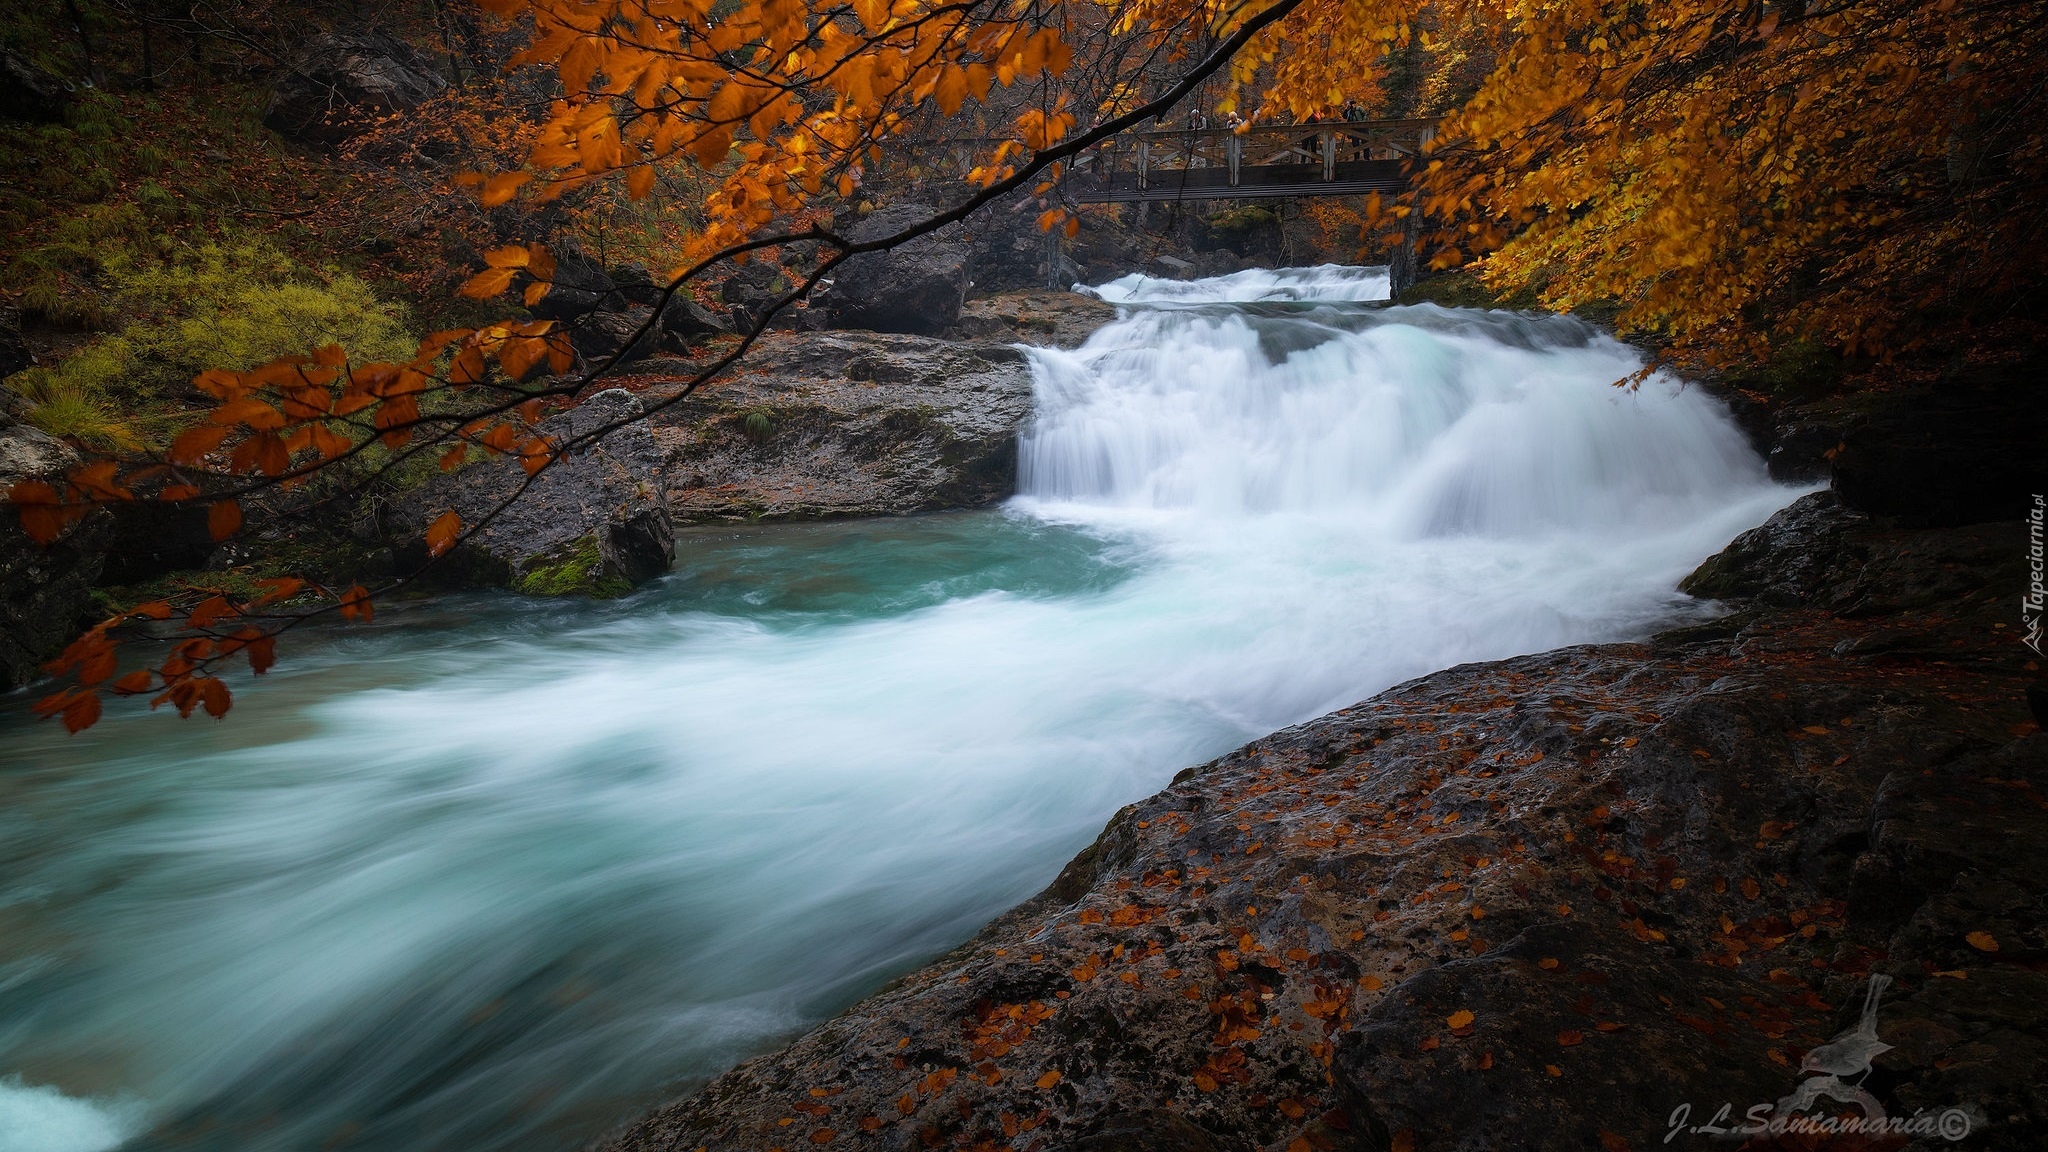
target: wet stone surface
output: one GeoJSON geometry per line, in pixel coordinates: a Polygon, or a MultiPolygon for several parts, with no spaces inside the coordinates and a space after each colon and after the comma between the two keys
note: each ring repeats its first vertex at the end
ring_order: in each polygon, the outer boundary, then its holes
{"type": "Polygon", "coordinates": [[[928,1148],[1093,1149],[1599,1149],[1730,1146],[1687,1131],[1663,1143],[1681,1104],[1694,1126],[1792,1097],[1809,1053],[1859,1024],[1871,974],[1892,976],[1875,1018],[1881,1050],[1858,1082],[1891,1115],[1966,1107],[1973,1133],[1959,1144],[1923,1135],[1914,1148],[2038,1148],[2048,1113],[2039,1071],[2048,1039],[2048,883],[2037,864],[2048,826],[2048,743],[2030,719],[2023,691],[2039,674],[2005,620],[2023,559],[2015,524],[1915,532],[1850,513],[1817,496],[1740,541],[1694,578],[1736,609],[1727,619],[1639,644],[1584,647],[1441,671],[1187,771],[1168,789],[1121,812],[1045,893],[993,922],[976,938],[774,1054],[754,1059],[612,1136],[609,1149],[928,1148]]]}
{"type": "MultiPolygon", "coordinates": [[[[914,335],[838,332],[768,334],[734,376],[719,381],[655,417],[671,513],[679,524],[874,516],[984,505],[1015,494],[1016,436],[1031,412],[1032,384],[1022,351],[1001,342],[957,343],[914,335]]],[[[679,374],[646,376],[631,382],[656,404],[679,374]]]]}

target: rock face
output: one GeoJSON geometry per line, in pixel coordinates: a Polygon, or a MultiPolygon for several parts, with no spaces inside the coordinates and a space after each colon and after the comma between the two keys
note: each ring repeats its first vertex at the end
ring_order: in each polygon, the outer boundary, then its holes
{"type": "MultiPolygon", "coordinates": [[[[542,422],[540,431],[560,444],[615,422],[632,421],[538,474],[526,494],[448,560],[462,579],[506,586],[528,594],[616,596],[666,572],[674,561],[674,540],[659,477],[661,459],[640,400],[624,390],[612,389],[592,396],[577,407],[542,422]]],[[[466,525],[479,523],[527,479],[515,461],[501,459],[478,464],[434,482],[409,496],[399,520],[415,534],[444,510],[454,509],[466,525]]]]}
{"type": "MultiPolygon", "coordinates": [[[[108,529],[106,516],[89,516],[48,548],[37,545],[23,533],[12,505],[0,503],[0,692],[24,685],[41,676],[40,664],[60,651],[93,617],[92,589],[100,574],[108,529]]],[[[59,473],[78,460],[70,447],[0,412],[0,495],[22,480],[59,473]]]]}
{"type": "Polygon", "coordinates": [[[328,33],[316,36],[297,54],[274,89],[263,123],[286,137],[314,143],[335,144],[363,133],[380,117],[416,108],[445,89],[446,83],[433,60],[405,42],[389,35],[328,33]]]}
{"type": "MultiPolygon", "coordinates": [[[[659,416],[665,483],[677,522],[698,523],[885,515],[986,504],[1014,494],[1017,432],[1031,411],[1032,385],[1022,352],[1000,344],[957,344],[914,336],[852,332],[770,334],[749,354],[746,373],[715,385],[659,416]]],[[[661,394],[662,380],[646,383],[650,396],[661,394]]]]}
{"type": "MultiPolygon", "coordinates": [[[[915,239],[890,250],[857,254],[838,267],[831,288],[815,302],[832,326],[901,333],[938,334],[955,323],[968,289],[968,248],[957,225],[915,239]]],[[[923,204],[899,204],[876,210],[847,230],[850,240],[865,241],[889,236],[935,214],[936,209],[923,204]]]]}
{"type": "Polygon", "coordinates": [[[2048,878],[2038,861],[2048,830],[2048,741],[2029,719],[2024,689],[2035,673],[2010,624],[2025,565],[2018,524],[1912,531],[1854,514],[1819,496],[1796,505],[1704,568],[1693,584],[1739,600],[1734,615],[1642,643],[1582,647],[1438,672],[1183,773],[1167,790],[1123,810],[1047,890],[961,946],[776,1053],[750,1061],[620,1132],[604,1146],[624,1152],[778,1147],[1269,1150],[1543,1150],[1728,1147],[1697,1131],[1724,1106],[1789,1119],[1802,1082],[1856,1084],[1895,1119],[1954,1108],[1975,1134],[1963,1145],[1927,1135],[1912,1147],[2038,1147],[2048,1115],[2048,878]],[[1873,1070],[1815,1050],[1858,1027],[1873,975],[1892,978],[1877,1006],[1873,1070]]]}
{"type": "Polygon", "coordinates": [[[556,269],[547,292],[529,309],[536,318],[559,321],[568,329],[573,344],[586,362],[601,362],[627,348],[622,364],[644,359],[665,348],[680,350],[701,337],[731,331],[731,325],[680,293],[667,300],[657,324],[647,324],[663,293],[645,268],[631,267],[608,271],[573,245],[565,244],[555,253],[556,269]]]}
{"type": "Polygon", "coordinates": [[[22,335],[19,326],[19,313],[11,308],[0,308],[0,379],[33,366],[37,361],[22,335]]]}
{"type": "Polygon", "coordinates": [[[571,343],[585,362],[595,366],[623,353],[621,363],[628,363],[646,358],[660,349],[663,334],[651,308],[637,305],[629,305],[615,310],[595,311],[568,322],[571,343]]]}
{"type": "Polygon", "coordinates": [[[68,101],[68,90],[63,81],[11,52],[0,51],[0,117],[19,120],[50,122],[62,120],[68,101]]]}
{"type": "Polygon", "coordinates": [[[2048,477],[2048,422],[2040,417],[2038,376],[2023,374],[1957,381],[1930,391],[1897,396],[1867,411],[1845,429],[1840,450],[1832,461],[1833,485],[1846,505],[1868,513],[1896,517],[1903,523],[1920,526],[1965,525],[2020,517],[2048,477]]]}
{"type": "Polygon", "coordinates": [[[1078,347],[1096,330],[1117,317],[1116,307],[1097,298],[1063,290],[1027,290],[980,298],[964,305],[951,333],[958,338],[1007,341],[1060,348],[1078,347]]]}

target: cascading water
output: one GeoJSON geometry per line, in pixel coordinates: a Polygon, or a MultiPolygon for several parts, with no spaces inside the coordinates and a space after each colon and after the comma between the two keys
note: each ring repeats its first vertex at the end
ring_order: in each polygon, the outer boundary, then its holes
{"type": "Polygon", "coordinates": [[[1311,269],[1182,284],[1129,278],[1096,290],[1129,310],[1077,352],[1036,351],[1039,420],[1020,448],[1024,494],[1002,511],[850,525],[684,533],[680,571],[656,588],[607,606],[477,596],[379,614],[379,625],[306,639],[219,724],[120,714],[74,740],[12,712],[0,734],[0,1152],[93,1152],[119,1143],[226,1149],[557,1149],[573,1147],[629,1110],[785,1037],[942,948],[1046,882],[1117,806],[1156,789],[1180,768],[1430,669],[1567,643],[1637,635],[1692,610],[1670,589],[1692,564],[1787,501],[1710,399],[1657,377],[1633,394],[1610,386],[1638,363],[1626,348],[1571,320],[1357,304],[1386,292],[1379,270],[1311,269]]]}

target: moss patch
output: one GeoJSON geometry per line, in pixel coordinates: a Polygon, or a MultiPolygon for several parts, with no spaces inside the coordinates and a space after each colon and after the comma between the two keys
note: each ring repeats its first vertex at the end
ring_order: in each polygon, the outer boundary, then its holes
{"type": "Polygon", "coordinates": [[[589,534],[556,549],[532,563],[513,583],[513,590],[525,595],[541,597],[586,596],[596,599],[612,599],[627,595],[633,586],[602,558],[596,534],[589,534]]]}
{"type": "Polygon", "coordinates": [[[1524,290],[1509,294],[1502,294],[1487,286],[1477,273],[1460,270],[1430,276],[1406,288],[1396,300],[1401,304],[1433,303],[1446,308],[1502,309],[1525,310],[1538,308],[1534,291],[1524,290]]]}

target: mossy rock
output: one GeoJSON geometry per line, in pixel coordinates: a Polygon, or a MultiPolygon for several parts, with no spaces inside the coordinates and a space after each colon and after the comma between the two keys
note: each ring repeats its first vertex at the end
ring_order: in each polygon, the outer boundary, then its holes
{"type": "Polygon", "coordinates": [[[586,596],[595,599],[615,599],[632,592],[632,585],[602,555],[597,534],[588,534],[535,559],[512,583],[513,590],[525,595],[540,597],[586,596]]]}
{"type": "Polygon", "coordinates": [[[1240,233],[1261,229],[1278,227],[1282,222],[1278,214],[1268,209],[1252,205],[1245,205],[1226,210],[1209,217],[1205,222],[1210,229],[1223,232],[1240,233]]]}
{"type": "Polygon", "coordinates": [[[1430,276],[1411,285],[1400,293],[1396,301],[1400,304],[1432,303],[1448,308],[1529,310],[1537,307],[1535,292],[1526,289],[1515,293],[1503,294],[1486,285],[1477,273],[1460,270],[1430,276]]]}

